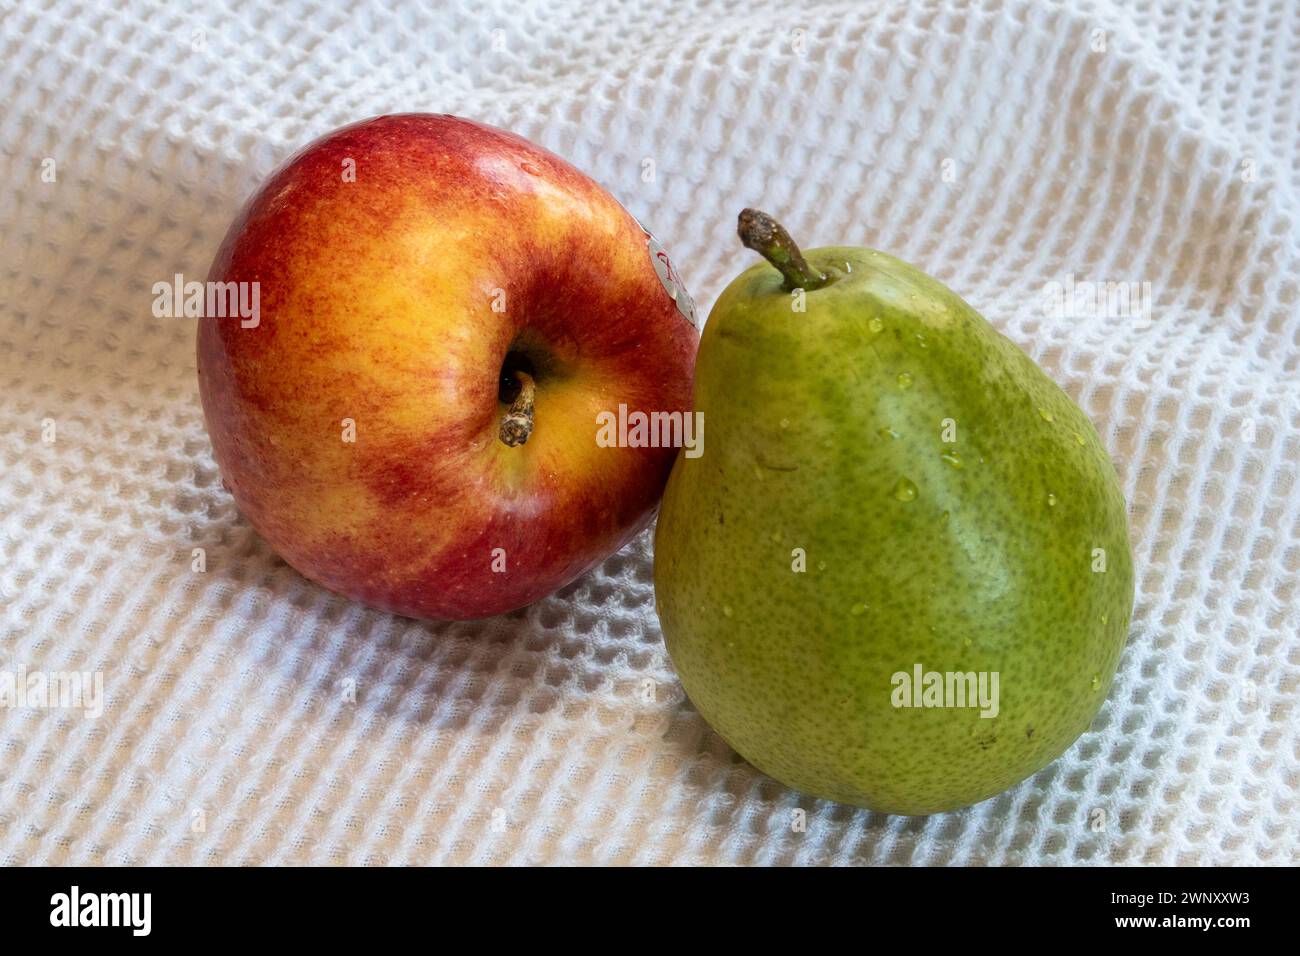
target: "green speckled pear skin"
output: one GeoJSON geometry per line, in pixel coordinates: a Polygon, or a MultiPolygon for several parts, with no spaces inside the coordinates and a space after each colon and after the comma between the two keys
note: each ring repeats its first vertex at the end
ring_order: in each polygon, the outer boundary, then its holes
{"type": "Polygon", "coordinates": [[[1087,728],[1105,698],[1126,639],[1135,594],[1124,499],[1112,464],[1088,418],[1031,359],[944,285],[896,258],[862,248],[821,248],[805,253],[809,263],[832,276],[831,284],[806,293],[806,311],[797,312],[777,270],[764,262],[744,272],[721,294],[704,331],[696,365],[695,404],[707,428],[701,457],[677,459],[662,502],[655,543],[656,601],[666,645],[689,698],[712,727],[757,769],[806,794],[891,813],[928,814],[967,806],[1002,792],[1054,760],[1087,728]],[[979,707],[895,707],[892,674],[924,672],[998,672],[997,717],[981,717],[979,707]]]}

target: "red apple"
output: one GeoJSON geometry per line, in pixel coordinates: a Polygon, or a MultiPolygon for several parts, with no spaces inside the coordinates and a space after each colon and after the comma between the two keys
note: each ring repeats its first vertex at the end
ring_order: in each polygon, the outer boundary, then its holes
{"type": "Polygon", "coordinates": [[[555,155],[507,132],[451,116],[410,114],[379,117],[329,133],[288,160],[250,199],[228,232],[210,270],[209,283],[256,283],[257,316],[201,318],[196,339],[200,394],[216,460],[241,511],[277,552],[302,574],[339,593],[411,617],[462,619],[497,614],[535,601],[570,582],[627,542],[651,520],[677,451],[670,447],[604,447],[597,439],[599,414],[627,409],[687,414],[697,337],[684,291],[673,301],[674,273],[651,260],[657,248],[633,217],[598,184],[555,155]]]}

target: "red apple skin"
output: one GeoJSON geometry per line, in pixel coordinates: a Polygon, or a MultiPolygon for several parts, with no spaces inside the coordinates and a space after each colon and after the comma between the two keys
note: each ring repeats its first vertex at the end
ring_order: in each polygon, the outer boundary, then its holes
{"type": "Polygon", "coordinates": [[[376,607],[416,618],[465,619],[495,615],[534,602],[569,583],[630,540],[652,520],[677,449],[598,446],[596,414],[617,409],[688,412],[698,332],[679,312],[652,266],[645,232],[612,196],[567,162],[513,134],[452,116],[409,114],[378,117],[337,130],[310,144],[274,173],[244,206],[215,257],[208,280],[259,283],[259,323],[245,329],[237,317],[200,319],[196,344],[200,394],[215,457],[225,482],[248,521],[290,565],[326,588],[376,607]],[[511,350],[524,352],[536,367],[535,429],[526,444],[509,448],[499,439],[501,363],[511,350]],[[355,441],[344,441],[345,419],[355,422],[355,441]]]}

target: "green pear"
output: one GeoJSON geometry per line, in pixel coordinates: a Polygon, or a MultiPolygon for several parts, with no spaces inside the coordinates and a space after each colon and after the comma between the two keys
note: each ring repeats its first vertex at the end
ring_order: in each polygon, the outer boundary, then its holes
{"type": "Polygon", "coordinates": [[[864,248],[828,247],[802,253],[770,216],[748,209],[741,216],[741,239],[768,259],[738,276],[720,296],[705,327],[697,359],[694,400],[709,433],[700,456],[678,456],[664,495],[655,540],[655,599],[667,647],[689,698],[712,727],[757,769],[807,794],[891,813],[926,814],[963,807],[1000,793],[1056,759],[1088,726],[1105,698],[1124,645],[1133,605],[1134,581],[1124,499],[1112,464],[1090,420],[1032,360],[943,284],[897,258],[864,248]]]}

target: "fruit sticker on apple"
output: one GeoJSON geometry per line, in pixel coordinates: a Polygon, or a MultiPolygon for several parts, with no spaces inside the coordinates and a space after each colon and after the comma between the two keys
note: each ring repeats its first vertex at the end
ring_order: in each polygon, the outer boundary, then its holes
{"type": "Polygon", "coordinates": [[[694,301],[681,278],[676,271],[668,254],[653,234],[646,230],[647,238],[647,246],[655,271],[664,287],[676,305],[679,312],[693,327],[698,328],[697,316],[694,301]]]}
{"type": "Polygon", "coordinates": [[[559,157],[511,133],[447,115],[407,114],[378,117],[328,133],[290,158],[248,200],[219,248],[208,281],[258,284],[261,319],[254,329],[215,316],[198,321],[197,362],[204,415],[221,475],[247,520],[290,565],[331,590],[396,613],[423,618],[461,619],[496,615],[540,599],[575,579],[630,540],[652,520],[677,448],[598,444],[598,416],[621,408],[688,415],[698,333],[690,321],[694,306],[670,263],[647,248],[658,245],[607,191],[559,157]]]}

